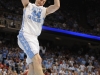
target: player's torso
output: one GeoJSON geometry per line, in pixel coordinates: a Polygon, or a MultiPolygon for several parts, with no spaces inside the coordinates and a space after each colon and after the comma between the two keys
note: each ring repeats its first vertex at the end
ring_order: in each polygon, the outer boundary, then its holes
{"type": "Polygon", "coordinates": [[[37,6],[34,4],[29,4],[24,10],[23,16],[23,20],[24,24],[23,22],[22,25],[23,31],[25,31],[29,33],[32,33],[36,35],[39,35],[41,32],[42,27],[44,20],[46,12],[46,9],[42,6],[37,6]]]}
{"type": "Polygon", "coordinates": [[[26,14],[25,12],[25,19],[28,19],[26,20],[31,21],[37,24],[39,24],[43,23],[44,19],[45,11],[43,6],[37,6],[34,4],[32,4],[28,6],[25,10],[26,14]]]}

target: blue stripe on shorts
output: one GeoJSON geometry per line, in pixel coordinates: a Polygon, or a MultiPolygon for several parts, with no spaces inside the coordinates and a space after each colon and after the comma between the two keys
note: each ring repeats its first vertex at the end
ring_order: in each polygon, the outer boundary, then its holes
{"type": "Polygon", "coordinates": [[[19,36],[19,40],[23,46],[26,53],[29,57],[31,60],[33,58],[34,54],[31,50],[31,49],[26,39],[24,38],[23,33],[21,33],[17,36],[19,36]]]}

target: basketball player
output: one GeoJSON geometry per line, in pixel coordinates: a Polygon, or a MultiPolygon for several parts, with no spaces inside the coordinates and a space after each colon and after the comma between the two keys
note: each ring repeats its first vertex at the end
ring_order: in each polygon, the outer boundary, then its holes
{"type": "Polygon", "coordinates": [[[45,17],[50,14],[55,12],[55,11],[59,9],[60,5],[60,0],[54,0],[54,5],[50,5],[50,6],[46,8],[47,7],[43,7],[44,3],[45,5],[46,0],[36,0],[35,3],[30,3],[29,0],[21,0],[24,7],[23,12],[23,19],[22,26],[19,32],[18,39],[18,44],[21,49],[27,54],[27,58],[26,61],[28,65],[29,63],[29,70],[28,75],[44,75],[42,70],[42,66],[41,64],[42,60],[39,54],[39,47],[38,36],[40,35],[42,28],[42,26],[44,22],[45,17]]]}

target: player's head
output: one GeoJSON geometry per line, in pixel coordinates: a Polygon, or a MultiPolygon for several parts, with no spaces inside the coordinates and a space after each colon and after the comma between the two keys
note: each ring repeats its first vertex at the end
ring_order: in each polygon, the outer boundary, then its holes
{"type": "Polygon", "coordinates": [[[43,6],[45,4],[46,0],[36,0],[35,3],[37,6],[43,6]]]}

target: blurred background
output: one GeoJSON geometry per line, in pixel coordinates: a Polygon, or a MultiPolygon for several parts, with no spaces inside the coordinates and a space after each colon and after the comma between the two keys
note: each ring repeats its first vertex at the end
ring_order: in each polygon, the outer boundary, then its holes
{"type": "MultiPolygon", "coordinates": [[[[71,34],[67,34],[51,31],[47,29],[43,29],[41,34],[38,39],[39,39],[40,47],[40,54],[43,60],[43,70],[45,74],[46,75],[66,75],[70,74],[75,75],[100,75],[100,39],[94,39],[77,36],[71,34]]],[[[18,47],[17,42],[17,36],[19,31],[21,27],[22,20],[23,8],[21,1],[22,0],[0,0],[0,74],[3,75],[16,75],[14,74],[23,75],[27,72],[28,67],[27,63],[25,61],[26,57],[27,57],[25,53],[18,47]]],[[[61,30],[74,32],[82,34],[90,35],[90,37],[94,36],[100,38],[100,0],[60,0],[61,2],[61,6],[59,10],[52,14],[46,17],[44,24],[43,23],[44,27],[46,27],[53,28],[61,30]]],[[[53,4],[54,0],[47,0],[46,4],[43,6],[47,7],[52,4],[53,4]]],[[[34,0],[30,0],[30,2],[34,3],[36,1],[34,0]]]]}

